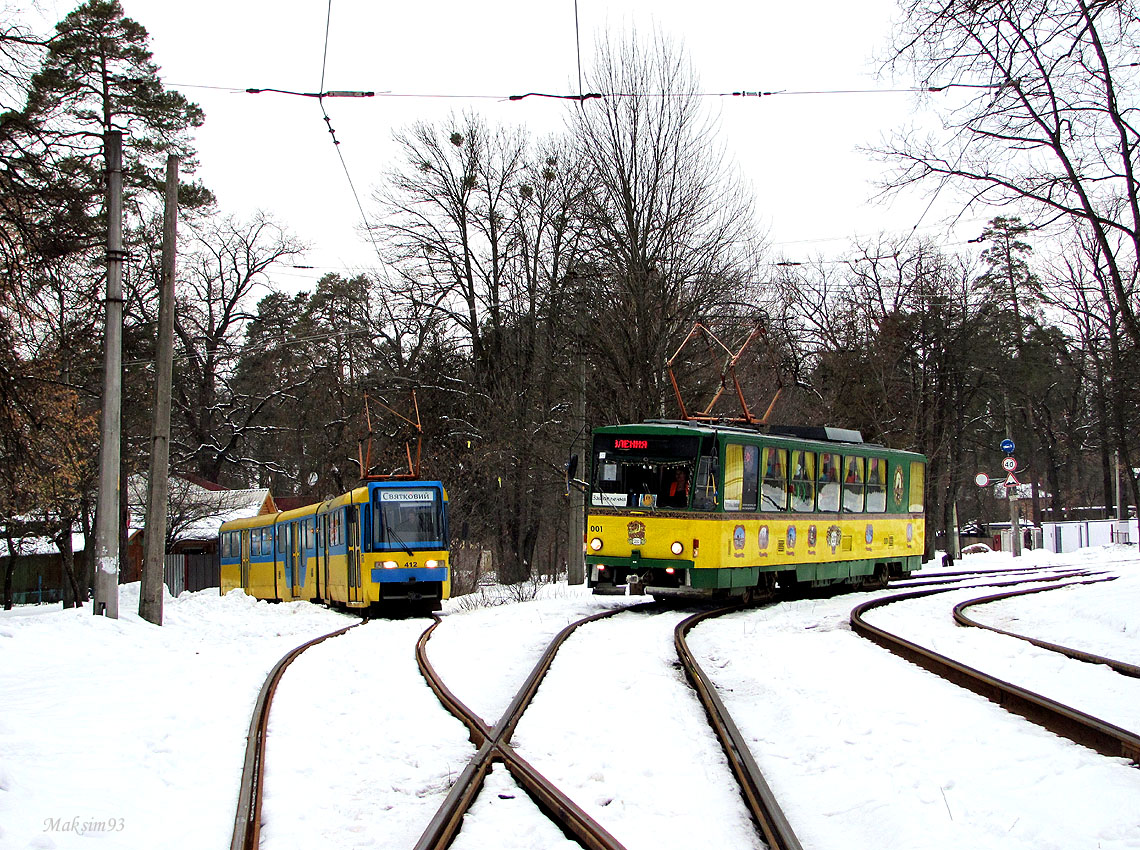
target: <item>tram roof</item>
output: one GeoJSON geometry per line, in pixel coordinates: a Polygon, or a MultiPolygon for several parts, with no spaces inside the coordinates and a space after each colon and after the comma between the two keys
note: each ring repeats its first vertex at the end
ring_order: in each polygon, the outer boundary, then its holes
{"type": "Polygon", "coordinates": [[[906,450],[894,449],[878,444],[865,442],[858,430],[821,426],[773,425],[752,427],[738,424],[672,419],[650,419],[643,422],[599,427],[594,430],[601,433],[621,433],[636,430],[653,433],[672,433],[695,432],[701,434],[737,434],[745,436],[797,441],[808,441],[819,444],[857,446],[876,451],[922,456],[918,453],[906,450]]]}

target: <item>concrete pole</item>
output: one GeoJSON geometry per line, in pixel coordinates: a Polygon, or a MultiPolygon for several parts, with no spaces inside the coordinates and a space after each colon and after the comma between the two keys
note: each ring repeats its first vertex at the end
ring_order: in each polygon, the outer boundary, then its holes
{"type": "Polygon", "coordinates": [[[140,617],[162,626],[165,541],[167,509],[169,498],[169,451],[172,381],[173,323],[178,204],[179,158],[173,155],[168,157],[165,193],[165,205],[155,373],[155,402],[144,535],[145,548],[139,607],[140,617]]]}
{"type": "Polygon", "coordinates": [[[120,131],[108,131],[104,136],[108,184],[107,189],[108,230],[107,247],[107,283],[104,356],[104,382],[101,418],[101,435],[97,521],[95,532],[95,594],[92,613],[118,619],[119,512],[121,495],[120,461],[122,368],[122,263],[125,255],[122,246],[122,135],[120,131]]]}
{"type": "MultiPolygon", "coordinates": [[[[568,489],[569,493],[570,509],[568,525],[569,535],[567,554],[568,574],[568,585],[580,585],[586,582],[583,544],[585,535],[585,510],[584,493],[571,484],[568,489]]],[[[585,357],[579,348],[580,362],[578,396],[576,400],[576,421],[579,435],[570,451],[577,454],[579,459],[577,477],[583,479],[588,478],[590,461],[588,445],[588,440],[581,437],[585,432],[585,357]]]]}

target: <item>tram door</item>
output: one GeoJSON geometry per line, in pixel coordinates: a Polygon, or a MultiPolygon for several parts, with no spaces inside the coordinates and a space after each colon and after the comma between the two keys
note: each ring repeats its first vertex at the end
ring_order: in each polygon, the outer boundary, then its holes
{"type": "Polygon", "coordinates": [[[355,505],[350,505],[347,510],[346,534],[348,569],[348,598],[350,602],[361,602],[361,596],[359,514],[355,505]]]}
{"type": "Polygon", "coordinates": [[[320,526],[320,533],[318,550],[320,561],[318,569],[323,568],[323,575],[325,594],[328,599],[332,599],[329,589],[330,568],[329,564],[330,556],[330,515],[326,514],[318,518],[320,526]]]}
{"type": "Polygon", "coordinates": [[[296,562],[297,562],[296,553],[297,540],[296,527],[294,523],[286,523],[282,528],[285,535],[284,558],[285,586],[289,595],[283,594],[283,598],[291,600],[294,596],[293,590],[295,582],[296,562]]]}
{"type": "Polygon", "coordinates": [[[251,533],[249,529],[243,529],[240,533],[240,577],[241,587],[247,592],[249,591],[250,573],[250,535],[251,533]]]}
{"type": "Polygon", "coordinates": [[[294,568],[293,572],[292,597],[298,599],[303,597],[307,560],[307,545],[308,541],[307,526],[305,520],[294,524],[293,554],[294,568]]]}

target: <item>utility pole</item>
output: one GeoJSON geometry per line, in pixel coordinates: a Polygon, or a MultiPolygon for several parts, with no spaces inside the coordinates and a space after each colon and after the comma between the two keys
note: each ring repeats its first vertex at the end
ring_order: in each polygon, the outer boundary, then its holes
{"type": "MultiPolygon", "coordinates": [[[[580,585],[586,582],[584,557],[585,521],[585,494],[569,479],[574,477],[572,473],[568,475],[569,516],[568,520],[569,536],[567,553],[568,585],[580,585]]],[[[579,342],[579,385],[575,408],[575,417],[578,428],[574,443],[571,447],[571,453],[578,455],[580,468],[588,469],[590,460],[587,456],[586,442],[581,438],[585,431],[585,394],[586,376],[585,357],[579,342]]]]}
{"type": "Polygon", "coordinates": [[[104,371],[97,521],[95,532],[95,595],[92,613],[118,619],[119,510],[121,494],[120,461],[122,365],[122,265],[125,255],[122,246],[122,132],[109,129],[104,135],[107,182],[108,235],[107,240],[107,289],[105,315],[104,371]]]}
{"type": "Polygon", "coordinates": [[[178,203],[179,157],[171,155],[168,159],[166,176],[164,221],[155,372],[155,401],[144,533],[145,548],[139,607],[140,616],[157,625],[162,625],[165,541],[169,480],[169,448],[172,382],[173,324],[178,203]]]}

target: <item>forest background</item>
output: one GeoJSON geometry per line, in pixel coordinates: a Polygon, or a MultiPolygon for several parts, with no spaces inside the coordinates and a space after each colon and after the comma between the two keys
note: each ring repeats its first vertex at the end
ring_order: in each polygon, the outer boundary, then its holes
{"type": "MultiPolygon", "coordinates": [[[[525,127],[493,125],[473,110],[396,131],[401,160],[375,172],[365,238],[377,254],[374,272],[324,275],[309,292],[277,287],[274,274],[295,264],[305,248],[282,221],[225,214],[194,174],[193,132],[206,119],[200,108],[162,82],[144,29],[115,2],[89,0],[44,35],[0,21],[0,516],[11,549],[22,534],[55,538],[78,597],[86,567],[71,560],[71,529],[93,527],[105,288],[104,130],[121,129],[126,139],[123,479],[146,468],[150,437],[164,167],[167,153],[182,157],[171,469],[206,481],[319,500],[356,485],[366,397],[407,413],[413,388],[424,430],[422,474],[447,483],[456,548],[490,551],[501,581],[561,569],[567,558],[566,462],[592,426],[679,415],[664,365],[697,321],[734,347],[761,322],[767,334],[738,367],[751,406],[763,408],[780,386],[775,422],[856,427],[869,440],[926,454],[929,545],[949,526],[953,504],[964,521],[999,519],[1005,504],[972,482],[978,471],[997,472],[1002,437],[1014,436],[1034,517],[1056,519],[1115,509],[1118,467],[1124,502],[1137,504],[1140,322],[1135,287],[1140,261],[1140,187],[1137,182],[1137,11],[1134,3],[1043,0],[958,5],[906,0],[883,70],[953,95],[940,106],[941,127],[930,134],[901,130],[867,153],[881,161],[883,192],[957,190],[966,210],[990,219],[966,252],[907,236],[862,240],[838,256],[793,263],[773,253],[757,225],[757,202],[734,172],[684,50],[663,33],[601,36],[583,91],[599,94],[567,106],[565,129],[536,139],[525,127]]],[[[723,356],[692,347],[676,372],[686,400],[702,407],[719,386],[723,356]]],[[[376,469],[398,470],[409,433],[373,407],[376,469]]]]}

